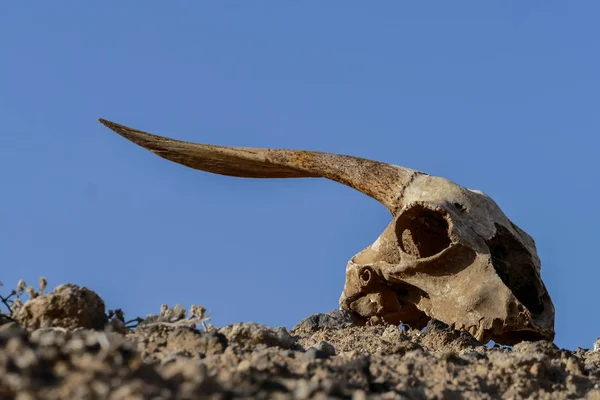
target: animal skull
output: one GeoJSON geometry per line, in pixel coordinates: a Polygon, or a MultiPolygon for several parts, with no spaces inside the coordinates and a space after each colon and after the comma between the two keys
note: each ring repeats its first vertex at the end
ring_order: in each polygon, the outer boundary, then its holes
{"type": "Polygon", "coordinates": [[[491,339],[499,343],[510,345],[526,340],[554,340],[554,307],[540,276],[541,265],[533,239],[509,220],[494,201],[482,192],[464,188],[448,180],[390,164],[348,156],[320,152],[216,146],[184,142],[150,134],[101,119],[101,123],[122,136],[162,157],[195,169],[230,176],[260,178],[284,178],[323,177],[342,183],[366,194],[384,204],[395,218],[375,242],[350,260],[346,269],[346,281],[340,300],[341,308],[351,310],[362,324],[404,324],[421,330],[432,317],[458,329],[468,331],[485,344],[491,339]]]}
{"type": "Polygon", "coordinates": [[[514,344],[523,340],[554,339],[554,307],[540,276],[540,264],[533,239],[509,221],[492,199],[481,192],[467,189],[445,179],[417,173],[414,179],[403,191],[399,200],[397,214],[382,235],[371,245],[350,260],[346,270],[346,284],[340,300],[341,307],[353,311],[362,322],[370,324],[384,323],[397,324],[402,323],[418,329],[423,328],[431,317],[469,332],[484,344],[491,339],[502,344],[514,344]]]}

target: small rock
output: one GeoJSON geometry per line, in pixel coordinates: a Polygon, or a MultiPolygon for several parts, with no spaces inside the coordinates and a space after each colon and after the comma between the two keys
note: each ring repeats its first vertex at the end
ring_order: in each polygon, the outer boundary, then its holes
{"type": "Polygon", "coordinates": [[[229,343],[233,343],[242,349],[251,350],[261,345],[269,347],[279,347],[285,349],[292,349],[297,347],[295,340],[284,327],[270,328],[264,325],[250,322],[251,323],[241,323],[230,325],[220,329],[219,333],[224,334],[229,343]]]}
{"type": "Polygon", "coordinates": [[[323,351],[313,347],[306,349],[305,353],[303,353],[302,358],[308,360],[325,359],[329,357],[330,355],[323,351]]]}
{"type": "Polygon", "coordinates": [[[522,342],[514,345],[511,351],[518,353],[526,353],[543,354],[551,357],[560,356],[560,351],[557,346],[551,342],[540,340],[542,341],[528,342],[522,342]]]}
{"type": "Polygon", "coordinates": [[[600,351],[600,336],[595,342],[593,347],[594,351],[600,351]]]}
{"type": "Polygon", "coordinates": [[[222,354],[227,346],[227,339],[222,333],[204,332],[192,328],[180,327],[170,332],[167,337],[166,348],[168,351],[175,352],[179,351],[187,353],[193,356],[198,355],[204,357],[217,354],[222,354]]]}
{"type": "Polygon", "coordinates": [[[82,328],[99,330],[104,328],[107,322],[104,302],[97,294],[89,289],[72,284],[65,284],[57,287],[53,292],[28,300],[20,309],[15,316],[20,325],[28,329],[34,329],[50,327],[60,327],[68,329],[82,328]]]}
{"type": "Polygon", "coordinates": [[[434,349],[439,349],[445,347],[449,347],[457,351],[463,350],[480,346],[482,344],[474,338],[469,332],[456,330],[453,329],[443,322],[433,319],[431,319],[428,323],[424,333],[420,337],[420,344],[427,348],[434,349]]]}
{"type": "Polygon", "coordinates": [[[351,312],[337,309],[325,314],[320,313],[311,315],[300,322],[292,329],[292,333],[297,334],[302,334],[311,333],[323,329],[339,329],[356,326],[356,321],[351,312]]]}
{"type": "Polygon", "coordinates": [[[316,347],[316,349],[330,356],[335,356],[336,353],[335,348],[333,345],[327,342],[323,341],[321,341],[316,347]]]}
{"type": "Polygon", "coordinates": [[[474,350],[468,349],[467,351],[463,351],[460,355],[464,358],[468,360],[479,360],[486,359],[487,357],[485,353],[474,350]]]}

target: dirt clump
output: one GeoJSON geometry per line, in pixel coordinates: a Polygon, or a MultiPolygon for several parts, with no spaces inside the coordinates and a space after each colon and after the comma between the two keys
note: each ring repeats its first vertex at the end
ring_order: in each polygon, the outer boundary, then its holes
{"type": "Polygon", "coordinates": [[[104,302],[101,297],[90,289],[72,284],[65,284],[57,287],[53,292],[30,299],[19,309],[15,316],[20,325],[29,329],[56,327],[71,329],[83,328],[90,329],[103,329],[107,321],[104,302]]]}
{"type": "Polygon", "coordinates": [[[191,359],[200,359],[217,354],[222,354],[227,346],[227,340],[223,334],[216,332],[205,332],[189,327],[173,327],[159,326],[147,327],[141,326],[134,332],[130,332],[126,336],[132,343],[136,343],[141,356],[145,360],[149,362],[164,361],[169,360],[175,357],[183,357],[191,359]]]}
{"type": "MultiPolygon", "coordinates": [[[[75,321],[70,310],[64,313],[65,321],[61,321],[51,301],[33,303],[39,313],[36,320],[53,323],[24,324],[5,317],[0,326],[0,398],[33,399],[195,399],[199,398],[218,399],[249,398],[264,399],[336,399],[486,399],[509,398],[564,399],[583,398],[600,399],[600,351],[580,349],[574,352],[560,349],[550,342],[523,342],[512,347],[484,346],[467,333],[460,332],[433,320],[423,331],[393,326],[356,326],[350,315],[340,312],[313,315],[299,323],[289,332],[284,328],[271,328],[257,323],[239,323],[220,328],[208,325],[199,330],[196,319],[184,319],[184,312],[178,312],[176,318],[166,311],[163,318],[148,318],[135,329],[114,329],[115,323],[105,318],[101,329],[98,322],[92,324],[94,329],[82,328],[82,322],[102,320],[96,314],[82,315],[75,321]],[[45,304],[51,317],[45,315],[41,304],[45,304]]],[[[67,311],[79,306],[80,296],[65,296],[74,303],[62,304],[67,311]]],[[[81,307],[81,314],[96,313],[97,308],[81,307]]],[[[71,293],[88,293],[71,287],[71,293]]],[[[27,301],[33,302],[45,295],[27,301]]]]}
{"type": "Polygon", "coordinates": [[[279,327],[274,329],[257,323],[239,323],[237,324],[229,325],[219,330],[220,333],[224,334],[231,345],[235,345],[238,348],[244,350],[251,350],[256,348],[271,347],[276,346],[285,349],[291,349],[296,347],[296,342],[284,327],[279,327]]]}

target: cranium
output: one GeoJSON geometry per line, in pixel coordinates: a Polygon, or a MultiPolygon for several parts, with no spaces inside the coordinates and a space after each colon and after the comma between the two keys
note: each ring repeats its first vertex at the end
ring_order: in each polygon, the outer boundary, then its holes
{"type": "Polygon", "coordinates": [[[541,265],[533,239],[509,220],[495,202],[484,193],[462,187],[446,179],[395,165],[354,157],[320,152],[219,146],[185,142],[154,135],[101,119],[101,123],[127,139],[166,159],[196,169],[223,175],[253,178],[289,178],[324,177],[351,187],[379,201],[392,213],[393,220],[374,243],[353,257],[347,265],[345,286],[340,299],[340,307],[352,311],[362,324],[403,324],[419,329],[433,318],[470,333],[484,343],[492,339],[498,343],[510,345],[523,340],[554,339],[554,307],[540,276],[541,265]]]}

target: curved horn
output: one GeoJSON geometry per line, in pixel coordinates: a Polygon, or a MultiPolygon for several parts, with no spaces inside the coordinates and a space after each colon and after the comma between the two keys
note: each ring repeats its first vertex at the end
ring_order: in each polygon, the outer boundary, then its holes
{"type": "Polygon", "coordinates": [[[417,171],[381,162],[344,155],[310,151],[220,146],[186,142],[163,137],[137,130],[99,118],[102,124],[125,138],[165,159],[199,170],[229,176],[252,178],[293,178],[324,177],[351,187],[375,199],[384,205],[394,214],[398,197],[417,171]]]}

